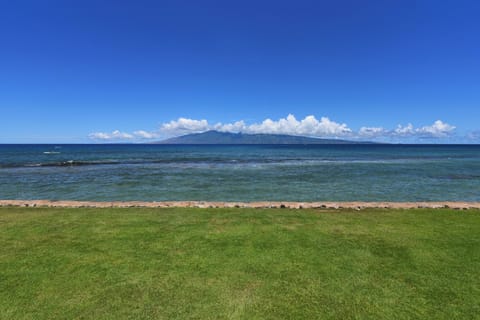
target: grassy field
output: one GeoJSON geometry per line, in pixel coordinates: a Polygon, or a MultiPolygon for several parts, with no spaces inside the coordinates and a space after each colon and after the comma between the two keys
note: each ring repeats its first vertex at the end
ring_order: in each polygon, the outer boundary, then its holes
{"type": "Polygon", "coordinates": [[[480,210],[457,211],[444,209],[332,211],[275,209],[90,209],[0,208],[0,319],[388,319],[480,319],[480,210]]]}

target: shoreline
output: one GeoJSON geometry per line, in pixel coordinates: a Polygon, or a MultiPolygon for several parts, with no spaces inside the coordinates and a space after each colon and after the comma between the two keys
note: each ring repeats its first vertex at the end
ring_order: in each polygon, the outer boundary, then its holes
{"type": "Polygon", "coordinates": [[[346,202],[339,201],[337,202],[314,202],[266,201],[244,202],[201,201],[130,201],[84,201],[58,200],[0,200],[0,207],[48,207],[71,208],[126,208],[133,207],[156,208],[259,208],[278,208],[301,209],[357,209],[357,210],[369,208],[403,209],[426,208],[434,209],[439,208],[464,209],[480,209],[480,202],[454,202],[450,201],[440,202],[361,202],[356,201],[346,202]]]}

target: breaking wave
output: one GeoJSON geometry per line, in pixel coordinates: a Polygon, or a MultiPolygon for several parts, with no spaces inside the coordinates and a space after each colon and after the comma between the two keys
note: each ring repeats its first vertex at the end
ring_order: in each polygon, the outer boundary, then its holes
{"type": "Polygon", "coordinates": [[[212,158],[175,158],[173,159],[149,159],[121,160],[72,160],[52,162],[28,163],[6,163],[0,164],[0,168],[20,168],[43,167],[69,167],[90,166],[113,165],[138,165],[161,164],[173,166],[175,165],[186,166],[204,166],[208,165],[217,166],[261,166],[268,165],[303,166],[326,165],[330,164],[334,165],[361,164],[402,164],[437,161],[442,159],[361,159],[311,159],[291,158],[277,159],[279,158],[251,159],[212,158]]]}

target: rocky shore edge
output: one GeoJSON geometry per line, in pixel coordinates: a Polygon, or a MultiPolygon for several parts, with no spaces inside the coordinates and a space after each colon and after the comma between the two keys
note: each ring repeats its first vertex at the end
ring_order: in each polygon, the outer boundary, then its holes
{"type": "Polygon", "coordinates": [[[480,209],[480,202],[286,202],[280,201],[244,202],[227,202],[205,201],[162,201],[156,202],[134,201],[110,201],[100,202],[92,201],[38,200],[0,200],[0,207],[6,207],[10,206],[21,207],[49,207],[72,208],[124,208],[135,207],[158,208],[169,208],[173,207],[188,208],[279,208],[302,209],[354,209],[358,210],[362,209],[371,208],[405,209],[424,208],[480,209]]]}

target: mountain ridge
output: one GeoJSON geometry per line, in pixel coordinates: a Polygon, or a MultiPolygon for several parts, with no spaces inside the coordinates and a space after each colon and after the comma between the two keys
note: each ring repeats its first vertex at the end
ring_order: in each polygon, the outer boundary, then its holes
{"type": "Polygon", "coordinates": [[[177,137],[167,139],[151,143],[156,144],[374,144],[374,142],[362,141],[356,141],[337,139],[333,139],[315,138],[303,136],[299,136],[280,134],[250,134],[242,133],[220,132],[215,130],[205,131],[207,132],[189,134],[177,137]]]}

